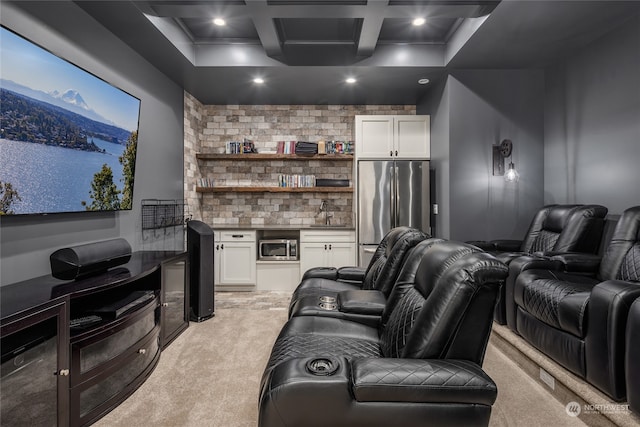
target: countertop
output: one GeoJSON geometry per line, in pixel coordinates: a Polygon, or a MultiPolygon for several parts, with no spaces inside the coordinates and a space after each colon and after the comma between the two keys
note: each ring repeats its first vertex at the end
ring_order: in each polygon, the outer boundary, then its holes
{"type": "Polygon", "coordinates": [[[354,231],[355,227],[350,225],[346,226],[335,225],[323,226],[299,225],[289,225],[286,224],[282,225],[210,225],[214,231],[221,230],[328,230],[337,231],[341,230],[348,231],[354,231]]]}

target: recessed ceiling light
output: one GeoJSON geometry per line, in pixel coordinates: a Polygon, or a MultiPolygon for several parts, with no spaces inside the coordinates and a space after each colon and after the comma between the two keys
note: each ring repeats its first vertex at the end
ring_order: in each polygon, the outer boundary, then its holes
{"type": "Polygon", "coordinates": [[[261,78],[254,78],[253,81],[254,83],[259,84],[263,84],[264,82],[265,81],[261,78]]]}
{"type": "Polygon", "coordinates": [[[214,20],[213,18],[213,23],[218,26],[224,26],[226,25],[226,21],[224,19],[220,18],[215,18],[214,20]]]}
{"type": "Polygon", "coordinates": [[[416,18],[412,21],[412,25],[415,26],[420,26],[425,24],[426,20],[423,18],[416,18]]]}
{"type": "Polygon", "coordinates": [[[418,80],[418,83],[422,85],[428,84],[431,81],[427,78],[422,78],[418,80]]]}
{"type": "Polygon", "coordinates": [[[346,83],[352,84],[356,82],[357,81],[356,79],[351,77],[352,78],[348,78],[344,81],[346,81],[346,83]]]}

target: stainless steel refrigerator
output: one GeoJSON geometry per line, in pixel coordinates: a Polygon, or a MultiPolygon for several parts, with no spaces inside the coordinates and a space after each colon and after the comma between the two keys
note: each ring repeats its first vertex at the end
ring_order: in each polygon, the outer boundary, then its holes
{"type": "Polygon", "coordinates": [[[389,230],[395,227],[405,225],[430,233],[430,184],[429,161],[417,160],[362,160],[357,163],[358,171],[358,188],[357,215],[358,227],[359,265],[367,266],[378,244],[389,230]]]}

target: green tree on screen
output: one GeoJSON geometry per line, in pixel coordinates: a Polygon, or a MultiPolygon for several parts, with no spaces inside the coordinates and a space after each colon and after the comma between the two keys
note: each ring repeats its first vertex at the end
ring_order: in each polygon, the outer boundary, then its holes
{"type": "Polygon", "coordinates": [[[13,189],[12,183],[4,182],[0,181],[0,215],[10,214],[14,213],[10,208],[14,201],[22,201],[17,191],[13,189]]]}
{"type": "MultiPolygon", "coordinates": [[[[102,168],[99,172],[95,173],[91,186],[91,190],[89,194],[92,200],[91,204],[86,207],[87,210],[116,210],[120,208],[119,191],[113,181],[113,171],[107,164],[103,164],[102,168]]],[[[81,203],[86,206],[86,202],[81,203]]]]}
{"type": "Polygon", "coordinates": [[[133,188],[135,173],[135,162],[137,146],[138,132],[134,130],[127,140],[126,147],[123,153],[119,158],[119,162],[123,165],[123,175],[124,187],[122,193],[121,209],[131,209],[133,196],[133,188]]]}

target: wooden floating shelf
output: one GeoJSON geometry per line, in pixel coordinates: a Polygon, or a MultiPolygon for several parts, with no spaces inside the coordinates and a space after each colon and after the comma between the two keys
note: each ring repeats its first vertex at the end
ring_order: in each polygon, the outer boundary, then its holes
{"type": "Polygon", "coordinates": [[[235,192],[271,192],[276,193],[280,192],[291,193],[299,192],[300,193],[308,192],[347,193],[353,193],[353,187],[260,187],[238,186],[224,186],[222,187],[196,187],[196,192],[201,193],[212,193],[235,192]]]}
{"type": "Polygon", "coordinates": [[[345,154],[306,155],[288,154],[272,154],[260,153],[238,154],[205,153],[197,153],[195,158],[202,160],[246,160],[250,161],[267,160],[312,160],[335,161],[351,161],[355,158],[353,155],[345,154]]]}

